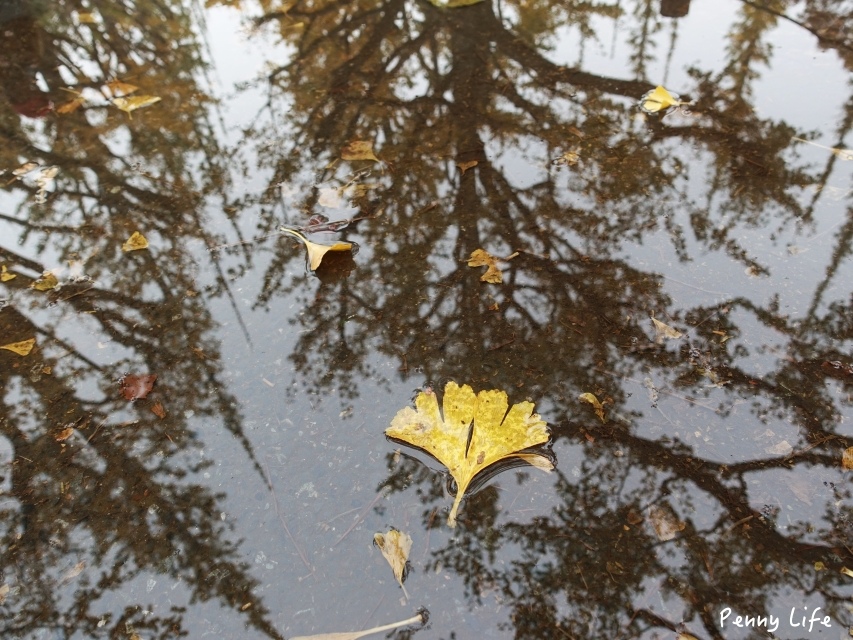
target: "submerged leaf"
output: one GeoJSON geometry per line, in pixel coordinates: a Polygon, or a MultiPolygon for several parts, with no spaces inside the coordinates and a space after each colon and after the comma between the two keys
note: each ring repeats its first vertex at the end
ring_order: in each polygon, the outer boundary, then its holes
{"type": "Polygon", "coordinates": [[[848,470],[853,470],[853,447],[849,447],[843,451],[842,456],[841,465],[843,469],[848,470]]]}
{"type": "Polygon", "coordinates": [[[30,161],[25,163],[19,167],[12,171],[12,175],[19,177],[24,175],[32,171],[40,166],[38,163],[30,161]]]}
{"type": "Polygon", "coordinates": [[[596,414],[602,422],[602,423],[606,423],[605,415],[603,406],[594,394],[590,393],[584,393],[579,396],[580,401],[586,402],[592,405],[596,414]]]}
{"type": "Polygon", "coordinates": [[[656,113],[667,109],[674,106],[689,104],[679,100],[662,86],[657,86],[654,90],[647,92],[641,99],[640,105],[641,109],[647,113],[656,113]]]}
{"type": "Polygon", "coordinates": [[[549,470],[554,467],[546,456],[523,451],[532,447],[546,443],[549,438],[548,427],[538,414],[533,413],[534,405],[530,402],[520,402],[508,409],[508,398],[505,392],[498,390],[485,390],[476,395],[471,387],[451,381],[446,384],[443,401],[443,411],[440,412],[435,393],[429,389],[418,394],[415,400],[416,409],[406,407],[398,412],[385,432],[388,437],[402,441],[425,451],[445,465],[457,484],[457,492],[448,520],[449,527],[455,527],[457,512],[465,492],[476,475],[497,462],[517,457],[529,462],[536,457],[536,467],[549,470]]]}
{"type": "Polygon", "coordinates": [[[63,115],[71,113],[75,111],[86,102],[83,96],[78,95],[78,96],[57,106],[55,110],[57,114],[63,115]]]}
{"type": "Polygon", "coordinates": [[[502,283],[502,273],[497,265],[497,258],[482,249],[474,250],[468,260],[467,265],[471,267],[487,266],[487,270],[479,279],[487,283],[498,284],[502,283]]]}
{"type": "Polygon", "coordinates": [[[149,244],[147,240],[140,232],[137,231],[132,234],[128,240],[123,243],[122,248],[122,252],[127,252],[144,249],[148,248],[149,244]]]}
{"type": "Polygon", "coordinates": [[[307,636],[292,637],[288,640],[357,640],[365,636],[391,630],[408,625],[421,624],[425,622],[425,613],[420,613],[413,617],[399,622],[380,626],[365,630],[356,632],[343,632],[322,634],[307,636]]]}
{"type": "Polygon", "coordinates": [[[370,141],[352,141],[343,148],[341,152],[341,159],[349,161],[356,160],[364,160],[379,161],[373,151],[373,143],[370,141]]]}
{"type": "Polygon", "coordinates": [[[351,251],[353,248],[353,244],[349,242],[336,242],[330,245],[319,244],[309,241],[301,234],[285,227],[281,227],[281,231],[297,238],[305,245],[308,254],[310,270],[315,272],[320,265],[325,254],[331,251],[351,251]]]}
{"type": "Polygon", "coordinates": [[[157,378],[156,374],[141,375],[131,374],[123,375],[119,381],[120,393],[128,401],[133,401],[146,398],[152,390],[155,382],[157,378]]]}
{"type": "Polygon", "coordinates": [[[659,540],[664,541],[668,541],[674,539],[679,532],[683,531],[686,527],[686,523],[679,520],[673,510],[667,503],[662,506],[653,505],[649,507],[649,520],[659,540]]]}
{"type": "Polygon", "coordinates": [[[377,533],[374,536],[374,542],[390,565],[395,577],[402,588],[407,601],[409,597],[407,592],[403,583],[406,571],[406,565],[413,542],[411,537],[407,534],[392,528],[387,534],[377,533]]]}
{"type": "Polygon", "coordinates": [[[656,337],[654,341],[658,344],[662,344],[665,339],[677,339],[682,338],[683,334],[670,326],[660,321],[653,317],[651,317],[655,330],[656,337]]]}
{"type": "Polygon", "coordinates": [[[21,341],[0,346],[0,349],[11,351],[21,356],[27,356],[32,350],[35,344],[35,337],[27,340],[21,341]]]}
{"type": "MultiPolygon", "coordinates": [[[[123,97],[135,92],[140,88],[136,86],[116,80],[105,83],[101,92],[108,93],[114,98],[123,97]],[[108,91],[104,91],[105,88],[108,91]]],[[[160,99],[158,97],[155,102],[160,99]]]]}

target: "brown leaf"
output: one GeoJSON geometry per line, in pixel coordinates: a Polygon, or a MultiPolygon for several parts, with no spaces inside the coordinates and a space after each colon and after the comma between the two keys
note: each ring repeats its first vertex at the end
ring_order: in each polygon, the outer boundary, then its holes
{"type": "Polygon", "coordinates": [[[151,410],[159,419],[164,419],[166,415],[166,412],[161,402],[157,401],[151,408],[151,410]]]}
{"type": "Polygon", "coordinates": [[[355,160],[364,160],[379,161],[373,151],[373,143],[370,141],[360,141],[356,140],[351,142],[344,147],[341,152],[341,158],[348,161],[355,160]]]}
{"type": "Polygon", "coordinates": [[[469,258],[467,264],[470,267],[486,266],[488,268],[480,278],[481,281],[493,284],[498,284],[502,283],[502,273],[497,264],[497,258],[482,249],[475,249],[469,258]]]}
{"type": "Polygon", "coordinates": [[[74,432],[74,428],[69,426],[64,429],[54,436],[55,440],[59,442],[66,440],[72,436],[74,432]]]}
{"type": "Polygon", "coordinates": [[[122,396],[129,401],[134,401],[138,399],[144,399],[151,391],[157,378],[156,374],[143,375],[127,374],[119,380],[120,391],[122,396]]]}
{"type": "Polygon", "coordinates": [[[846,470],[853,470],[853,447],[848,447],[842,454],[842,468],[846,470]]]}

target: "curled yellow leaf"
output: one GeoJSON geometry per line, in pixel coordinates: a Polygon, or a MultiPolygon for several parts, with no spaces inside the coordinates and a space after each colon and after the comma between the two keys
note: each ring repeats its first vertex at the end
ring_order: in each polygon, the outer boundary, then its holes
{"type": "Polygon", "coordinates": [[[591,404],[596,414],[603,423],[607,422],[606,421],[605,416],[604,409],[602,405],[595,395],[587,392],[580,395],[578,400],[591,404]]]}
{"type": "Polygon", "coordinates": [[[315,243],[308,240],[300,233],[282,226],[281,231],[293,236],[299,240],[305,245],[308,255],[310,270],[315,272],[320,265],[325,254],[331,251],[351,251],[354,245],[349,242],[336,242],[330,245],[315,243]]]}
{"type": "Polygon", "coordinates": [[[27,340],[8,344],[0,346],[0,349],[11,351],[21,356],[27,356],[32,350],[35,344],[35,337],[27,340]]]}
{"type": "Polygon", "coordinates": [[[654,90],[647,92],[642,98],[640,104],[641,109],[647,113],[657,113],[674,106],[689,104],[679,100],[672,94],[662,86],[657,86],[654,90]]]}
{"type": "Polygon", "coordinates": [[[126,252],[145,249],[148,248],[149,244],[146,238],[138,231],[137,231],[132,234],[128,240],[123,243],[122,247],[122,251],[126,252]]]}
{"type": "Polygon", "coordinates": [[[411,537],[407,534],[392,528],[387,534],[379,533],[374,534],[374,542],[390,565],[395,577],[402,588],[407,601],[409,597],[407,592],[403,583],[406,571],[406,565],[413,542],[411,537]]]}

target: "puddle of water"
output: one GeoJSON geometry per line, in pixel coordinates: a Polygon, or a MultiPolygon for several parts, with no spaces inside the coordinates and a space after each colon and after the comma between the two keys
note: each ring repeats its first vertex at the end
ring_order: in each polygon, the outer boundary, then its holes
{"type": "Polygon", "coordinates": [[[398,637],[748,637],[765,629],[780,638],[844,637],[853,625],[850,481],[842,460],[851,443],[851,272],[850,87],[852,11],[848,4],[643,1],[606,5],[496,2],[443,10],[425,2],[277,3],[91,2],[86,10],[18,0],[0,6],[0,85],[3,89],[0,215],[0,345],[35,340],[27,355],[0,349],[2,393],[0,452],[0,627],[3,637],[281,637],[373,627],[429,609],[429,627],[398,631],[398,637]],[[530,400],[551,428],[554,472],[518,467],[490,477],[464,500],[456,530],[445,524],[455,489],[436,459],[383,438],[392,417],[428,385],[440,395],[450,380],[507,392],[511,403],[530,400]],[[391,526],[413,537],[405,596],[372,540],[391,526]],[[304,244],[279,230],[285,224],[317,243],[354,242],[360,250],[328,252],[315,273],[307,269],[304,244]],[[660,84],[689,105],[643,114],[639,99],[660,84]],[[479,248],[496,257],[502,283],[485,283],[467,258],[479,248]],[[147,397],[127,401],[119,381],[128,374],[158,376],[147,397]],[[353,159],[353,142],[368,143],[376,159],[353,159]],[[136,231],[148,241],[146,249],[121,250],[136,231]],[[595,394],[602,418],[580,394],[595,394]]]}

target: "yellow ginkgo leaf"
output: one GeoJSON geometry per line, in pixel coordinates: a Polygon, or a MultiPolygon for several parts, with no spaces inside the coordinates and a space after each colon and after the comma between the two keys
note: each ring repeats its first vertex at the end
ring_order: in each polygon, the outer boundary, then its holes
{"type": "Polygon", "coordinates": [[[16,274],[8,272],[7,268],[5,264],[0,266],[0,281],[5,282],[9,281],[17,277],[16,274]]]}
{"type": "Polygon", "coordinates": [[[121,110],[126,112],[131,117],[133,116],[131,112],[140,108],[146,107],[161,101],[161,97],[155,96],[146,96],[121,97],[114,98],[111,102],[121,110]]]}
{"type": "Polygon", "coordinates": [[[456,482],[457,493],[448,518],[448,526],[455,527],[458,509],[465,492],[477,474],[498,462],[517,457],[530,463],[536,457],[535,467],[550,470],[554,466],[546,456],[524,450],[547,443],[549,436],[548,426],[537,413],[533,413],[534,405],[530,402],[520,402],[509,408],[507,394],[499,390],[485,390],[476,395],[471,387],[451,381],[446,384],[443,400],[443,412],[440,411],[435,393],[429,389],[419,393],[415,400],[415,409],[406,407],[398,412],[385,432],[387,436],[424,450],[445,465],[456,482]]]}
{"type": "Polygon", "coordinates": [[[42,276],[33,282],[30,287],[38,291],[47,291],[55,288],[59,283],[57,278],[51,271],[45,271],[42,276]]]}
{"type": "Polygon", "coordinates": [[[11,351],[21,356],[27,356],[32,350],[35,344],[35,337],[27,340],[8,344],[0,346],[0,349],[11,351]]]}
{"type": "Polygon", "coordinates": [[[297,238],[305,245],[307,252],[311,271],[316,271],[320,265],[325,254],[331,251],[351,251],[354,245],[349,242],[336,242],[330,245],[315,243],[308,240],[301,234],[285,227],[281,227],[281,231],[297,238]]]}
{"type": "Polygon", "coordinates": [[[373,143],[370,141],[352,141],[343,148],[341,152],[341,159],[349,161],[356,160],[364,160],[379,161],[373,151],[373,143]]]}
{"type": "Polygon", "coordinates": [[[579,400],[588,403],[592,405],[596,414],[602,422],[602,423],[606,423],[604,409],[601,403],[594,394],[590,393],[584,393],[579,396],[579,400]]]}
{"type": "Polygon", "coordinates": [[[498,284],[502,283],[502,273],[497,265],[497,258],[482,249],[478,249],[473,251],[467,262],[468,266],[473,267],[486,266],[487,270],[479,279],[487,283],[498,284]]]}
{"type": "Polygon", "coordinates": [[[688,104],[679,100],[672,94],[662,86],[657,86],[654,90],[647,92],[641,99],[640,105],[641,109],[647,113],[656,113],[667,109],[674,106],[678,106],[688,104]]]}
{"type": "Polygon", "coordinates": [[[408,601],[409,596],[403,583],[406,571],[406,565],[413,542],[411,537],[407,534],[392,528],[387,534],[377,533],[374,536],[374,542],[390,565],[395,577],[403,590],[405,596],[408,601]]]}
{"type": "Polygon", "coordinates": [[[128,240],[123,243],[122,247],[122,251],[126,252],[145,249],[148,248],[149,244],[146,238],[138,231],[137,231],[132,234],[128,240]]]}

